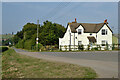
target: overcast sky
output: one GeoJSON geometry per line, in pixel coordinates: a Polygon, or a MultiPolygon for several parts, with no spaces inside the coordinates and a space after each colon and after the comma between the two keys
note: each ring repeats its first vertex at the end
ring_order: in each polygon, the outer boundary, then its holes
{"type": "Polygon", "coordinates": [[[74,21],[75,18],[77,18],[77,22],[80,23],[100,23],[104,22],[105,19],[107,19],[110,27],[112,28],[114,33],[117,33],[118,25],[118,3],[116,2],[3,2],[2,7],[2,33],[12,33],[12,32],[16,33],[16,32],[21,30],[24,25],[29,22],[33,23],[37,23],[37,19],[39,19],[41,26],[43,22],[47,20],[53,22],[60,24],[66,27],[68,22],[70,22],[74,21]]]}

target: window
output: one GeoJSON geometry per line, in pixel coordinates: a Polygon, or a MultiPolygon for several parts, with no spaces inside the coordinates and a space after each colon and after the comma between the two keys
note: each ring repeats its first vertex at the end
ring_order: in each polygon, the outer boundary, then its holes
{"type": "Polygon", "coordinates": [[[105,40],[102,41],[102,46],[105,46],[105,40]]]}
{"type": "Polygon", "coordinates": [[[92,33],[89,34],[92,35],[92,33]]]}
{"type": "Polygon", "coordinates": [[[102,46],[107,46],[105,45],[109,43],[108,42],[104,40],[102,40],[102,46]]]}
{"type": "Polygon", "coordinates": [[[82,45],[82,41],[78,41],[78,45],[82,45]]]}
{"type": "Polygon", "coordinates": [[[106,36],[107,34],[107,28],[106,30],[106,36]]]}
{"type": "Polygon", "coordinates": [[[82,29],[78,29],[78,34],[82,34],[82,29]]]}
{"type": "Polygon", "coordinates": [[[107,35],[107,29],[102,29],[102,35],[107,35]]]}

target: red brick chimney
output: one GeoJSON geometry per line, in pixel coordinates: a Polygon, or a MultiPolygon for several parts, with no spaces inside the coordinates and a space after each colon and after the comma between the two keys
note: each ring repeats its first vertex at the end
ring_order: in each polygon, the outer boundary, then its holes
{"type": "Polygon", "coordinates": [[[103,21],[105,22],[103,23],[107,23],[107,19],[103,21]]]}
{"type": "Polygon", "coordinates": [[[106,20],[105,18],[104,23],[108,24],[107,19],[106,20]]]}
{"type": "Polygon", "coordinates": [[[74,22],[71,23],[77,23],[76,19],[76,17],[74,22]]]}
{"type": "Polygon", "coordinates": [[[77,22],[76,19],[75,17],[75,22],[77,22]]]}

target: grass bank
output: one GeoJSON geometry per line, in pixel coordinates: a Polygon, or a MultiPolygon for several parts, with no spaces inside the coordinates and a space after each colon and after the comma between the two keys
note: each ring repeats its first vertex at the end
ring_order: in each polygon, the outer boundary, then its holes
{"type": "Polygon", "coordinates": [[[20,54],[15,52],[13,49],[10,49],[8,50],[4,52],[3,51],[2,60],[2,68],[3,76],[1,77],[6,78],[95,78],[97,76],[95,72],[95,71],[90,68],[86,67],[82,67],[77,65],[70,64],[57,62],[51,62],[46,60],[38,59],[31,57],[23,55],[20,54]]]}
{"type": "Polygon", "coordinates": [[[2,73],[2,55],[0,53],[0,80],[2,79],[2,75],[1,77],[2,73]]]}

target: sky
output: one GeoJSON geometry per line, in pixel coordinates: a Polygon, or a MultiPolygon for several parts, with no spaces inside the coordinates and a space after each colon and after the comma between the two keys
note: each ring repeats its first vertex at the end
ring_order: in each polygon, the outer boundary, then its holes
{"type": "Polygon", "coordinates": [[[39,24],[42,25],[43,25],[43,22],[47,20],[52,22],[53,23],[57,23],[62,25],[65,27],[67,27],[67,23],[70,22],[74,21],[75,17],[76,18],[78,23],[100,23],[104,22],[105,19],[107,19],[109,24],[108,24],[115,34],[116,33],[118,32],[118,3],[116,2],[3,2],[2,5],[2,32],[3,34],[8,33],[12,33],[12,32],[16,33],[18,31],[22,30],[23,26],[28,23],[28,22],[37,24],[37,20],[39,19],[39,24]]]}

